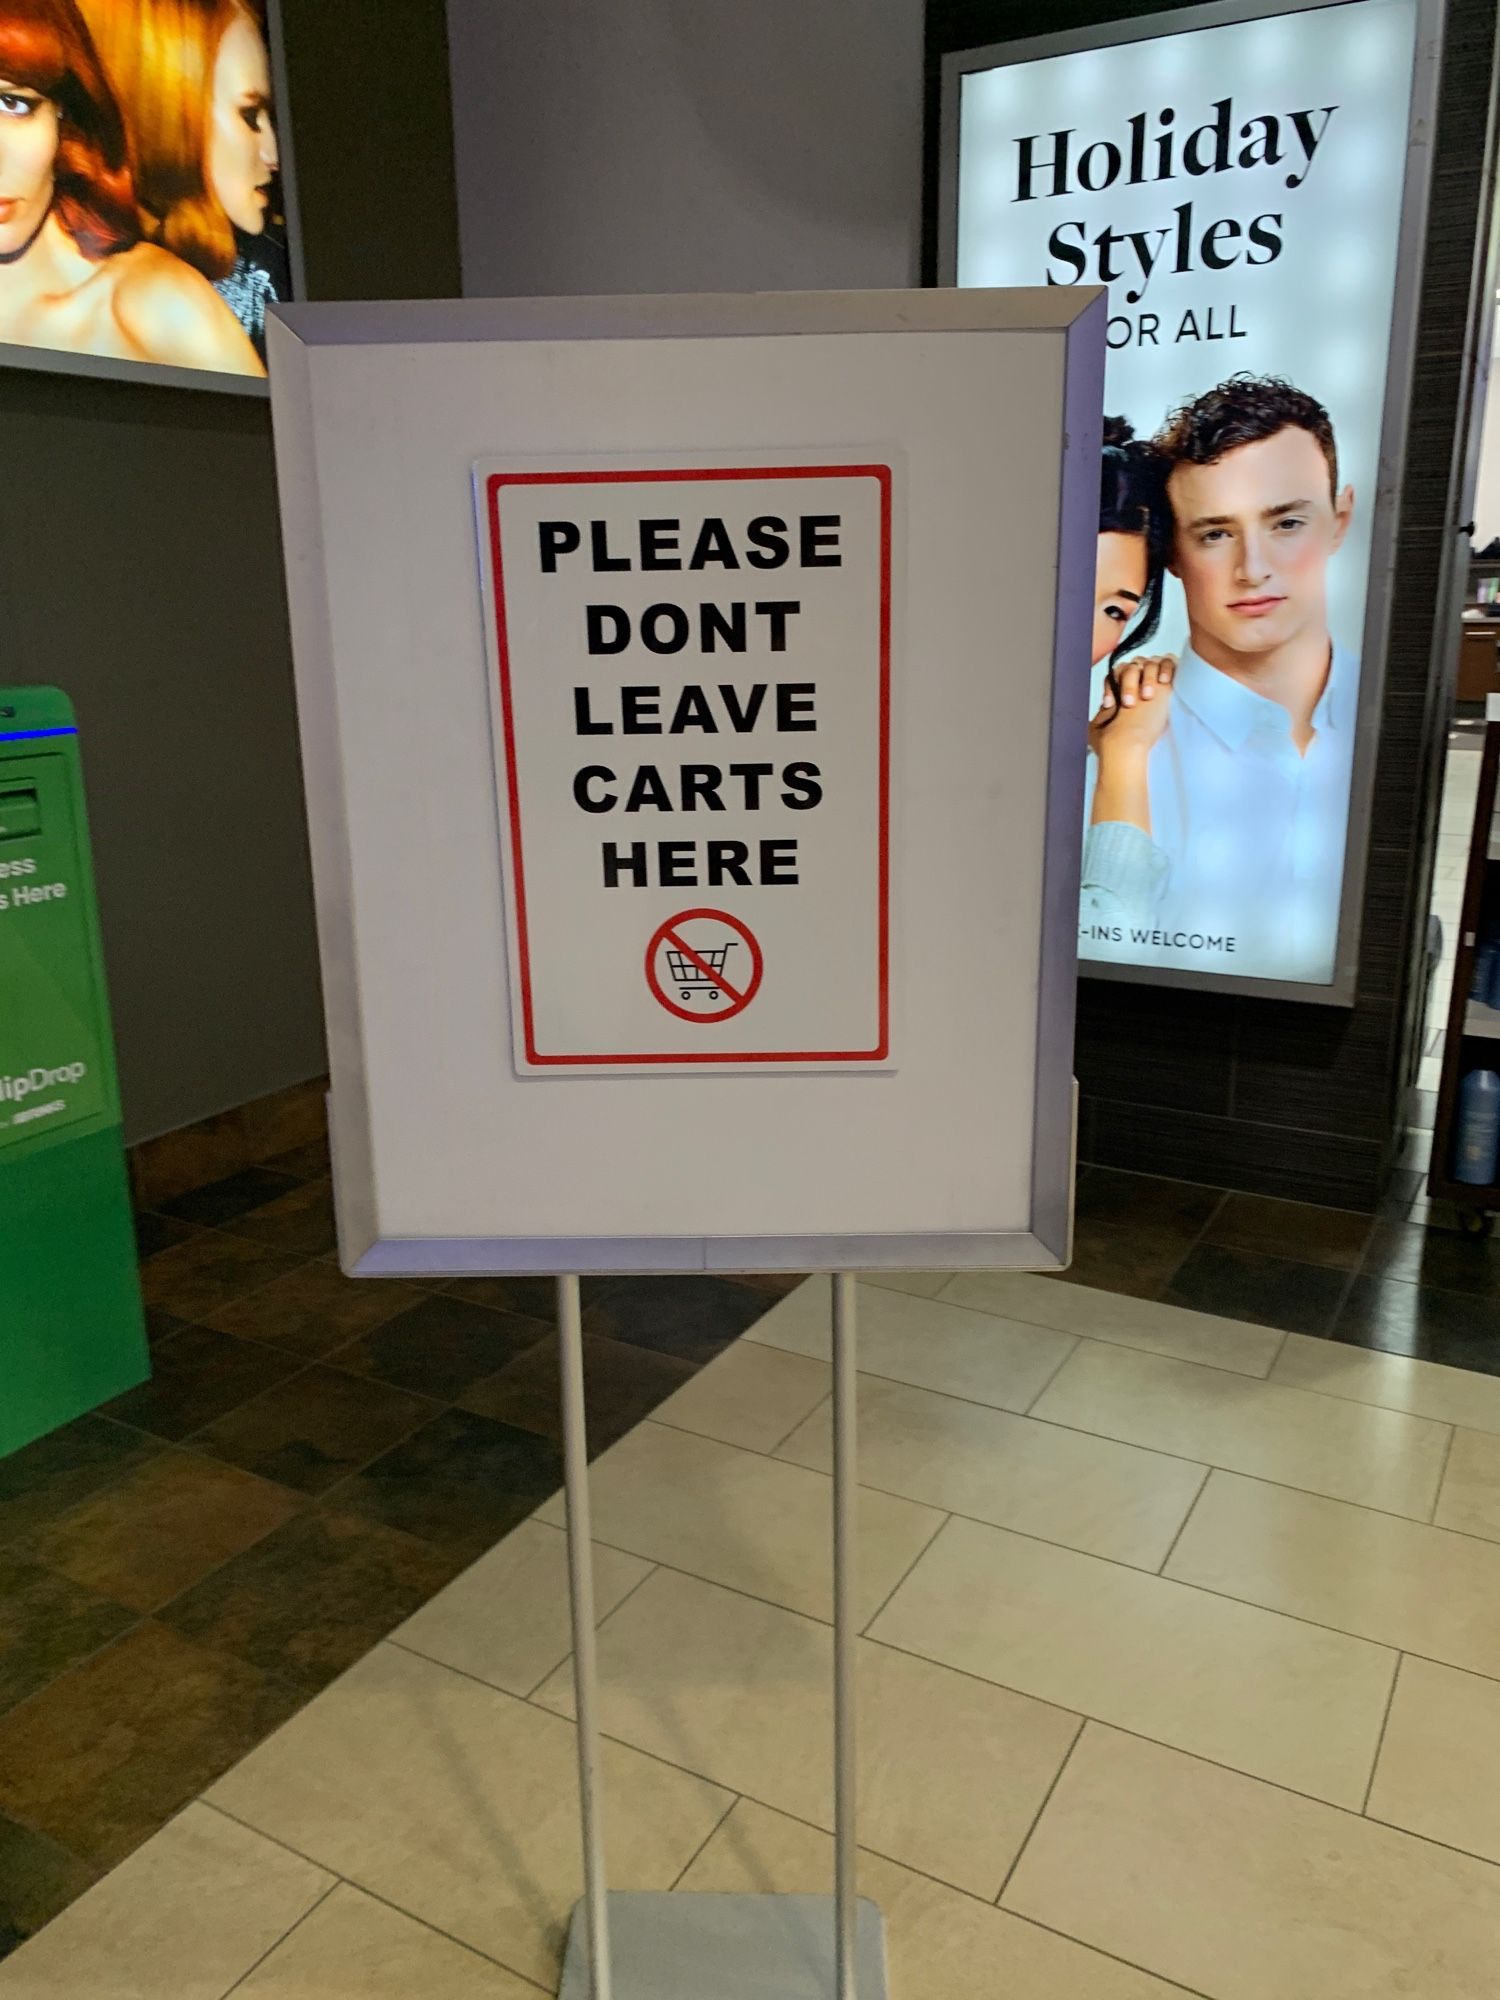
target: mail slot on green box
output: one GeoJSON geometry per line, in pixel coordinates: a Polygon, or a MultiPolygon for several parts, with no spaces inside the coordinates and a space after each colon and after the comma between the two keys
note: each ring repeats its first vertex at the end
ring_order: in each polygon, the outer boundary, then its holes
{"type": "Polygon", "coordinates": [[[70,705],[57,690],[0,689],[0,1384],[0,1456],[142,1380],[148,1373],[114,1063],[89,853],[77,734],[70,705]]]}
{"type": "Polygon", "coordinates": [[[12,785],[0,793],[0,842],[36,835],[40,829],[40,800],[35,785],[12,785]]]}

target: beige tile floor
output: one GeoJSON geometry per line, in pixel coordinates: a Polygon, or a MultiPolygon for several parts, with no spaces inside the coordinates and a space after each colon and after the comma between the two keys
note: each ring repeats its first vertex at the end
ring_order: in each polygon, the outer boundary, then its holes
{"type": "MultiPolygon", "coordinates": [[[[892,2000],[1493,2000],[1500,1988],[1500,1409],[1496,1380],[1024,1277],[917,1275],[862,1286],[862,1869],[889,1922],[892,2000]]],[[[578,1870],[562,1515],[548,1504],[1,1967],[0,2000],[330,2000],[517,2000],[551,1991],[578,1870]]],[[[827,1284],[808,1283],[598,1463],[594,1474],[610,1863],[617,1886],[690,1891],[823,1889],[830,1872],[827,1284]]]]}

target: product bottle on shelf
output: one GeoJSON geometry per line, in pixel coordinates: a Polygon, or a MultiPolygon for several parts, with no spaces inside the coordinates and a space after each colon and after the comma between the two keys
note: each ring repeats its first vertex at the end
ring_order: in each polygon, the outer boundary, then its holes
{"type": "Polygon", "coordinates": [[[1492,996],[1495,990],[1497,965],[1500,965],[1500,950],[1494,937],[1486,932],[1481,938],[1474,956],[1469,994],[1470,998],[1485,1005],[1494,1005],[1492,996]]]}
{"type": "Polygon", "coordinates": [[[1455,1145],[1454,1179],[1478,1187],[1494,1185],[1500,1165],[1500,1074],[1487,1068],[1468,1071],[1462,1080],[1455,1145]]]}

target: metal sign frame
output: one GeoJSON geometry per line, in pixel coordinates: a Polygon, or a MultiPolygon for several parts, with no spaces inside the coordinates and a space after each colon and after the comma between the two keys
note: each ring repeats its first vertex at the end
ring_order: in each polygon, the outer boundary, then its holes
{"type": "MultiPolygon", "coordinates": [[[[1092,558],[1096,524],[1105,295],[1097,288],[1066,293],[1038,289],[998,292],[911,292],[291,306],[270,319],[275,429],[333,1076],[331,1115],[341,1236],[347,1268],[366,1275],[532,1272],[844,1271],[858,1268],[1059,1269],[1070,1256],[1074,1151],[1071,1072],[1083,719],[1074,669],[1087,608],[1072,567],[1092,558]],[[356,349],[381,347],[407,357],[424,342],[456,357],[468,343],[660,341],[861,334],[916,334],[928,353],[933,337],[987,333],[1045,335],[1057,344],[1057,516],[1045,530],[1063,554],[1044,584],[1052,652],[1046,663],[1045,825],[1035,827],[1035,935],[1014,943],[1034,972],[1035,1036],[1024,1085],[1033,1105],[1028,1226],[844,1233],[727,1234],[479,1235],[396,1232],[382,1222],[368,1053],[369,964],[362,964],[355,861],[350,834],[351,743],[371,740],[353,713],[367,698],[369,651],[338,680],[328,544],[348,524],[325,517],[323,496],[337,475],[320,443],[318,395],[347,396],[356,349]]],[[[634,1078],[578,1086],[521,1080],[520,1090],[630,1089],[634,1078]]],[[[468,527],[476,634],[482,609],[472,516],[468,527]]],[[[474,455],[483,456],[490,413],[475,424],[474,455]]],[[[369,542],[360,542],[359,578],[370,576],[369,542]]],[[[503,804],[492,788],[488,810],[498,827],[503,804]]],[[[967,1136],[981,1153],[990,1143],[976,1126],[967,1136]]],[[[410,412],[406,435],[421,436],[425,426],[410,412]]],[[[721,1087],[755,1089],[752,1080],[727,1078],[721,1087]]],[[[347,605],[352,569],[340,571],[347,605]]]]}

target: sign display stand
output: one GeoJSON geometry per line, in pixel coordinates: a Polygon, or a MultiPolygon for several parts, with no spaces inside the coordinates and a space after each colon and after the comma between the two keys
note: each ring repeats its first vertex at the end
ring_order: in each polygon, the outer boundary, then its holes
{"type": "Polygon", "coordinates": [[[542,1275],[556,1279],[584,1879],[562,1970],[564,2000],[886,2000],[883,1919],[857,1892],[856,1269],[1057,1270],[1070,1256],[1074,1149],[1072,1054],[1086,701],[1100,507],[1104,296],[1079,289],[299,305],[274,315],[269,335],[275,432],[330,1055],[330,1119],[341,1264],[352,1276],[542,1275]],[[832,1281],[835,1882],[829,1895],[610,1892],[608,1887],[580,1295],[581,1274],[828,1273],[832,1281]]]}
{"type": "Polygon", "coordinates": [[[585,1892],[571,1923],[559,2000],[836,2000],[887,2000],[884,1925],[877,1906],[857,1893],[857,1318],[855,1277],[841,1272],[833,1277],[833,1482],[835,1887],[832,1895],[608,1893],[604,1855],[605,1799],[599,1769],[598,1675],[579,1281],[576,1275],[557,1279],[568,1549],[585,1892]]]}

